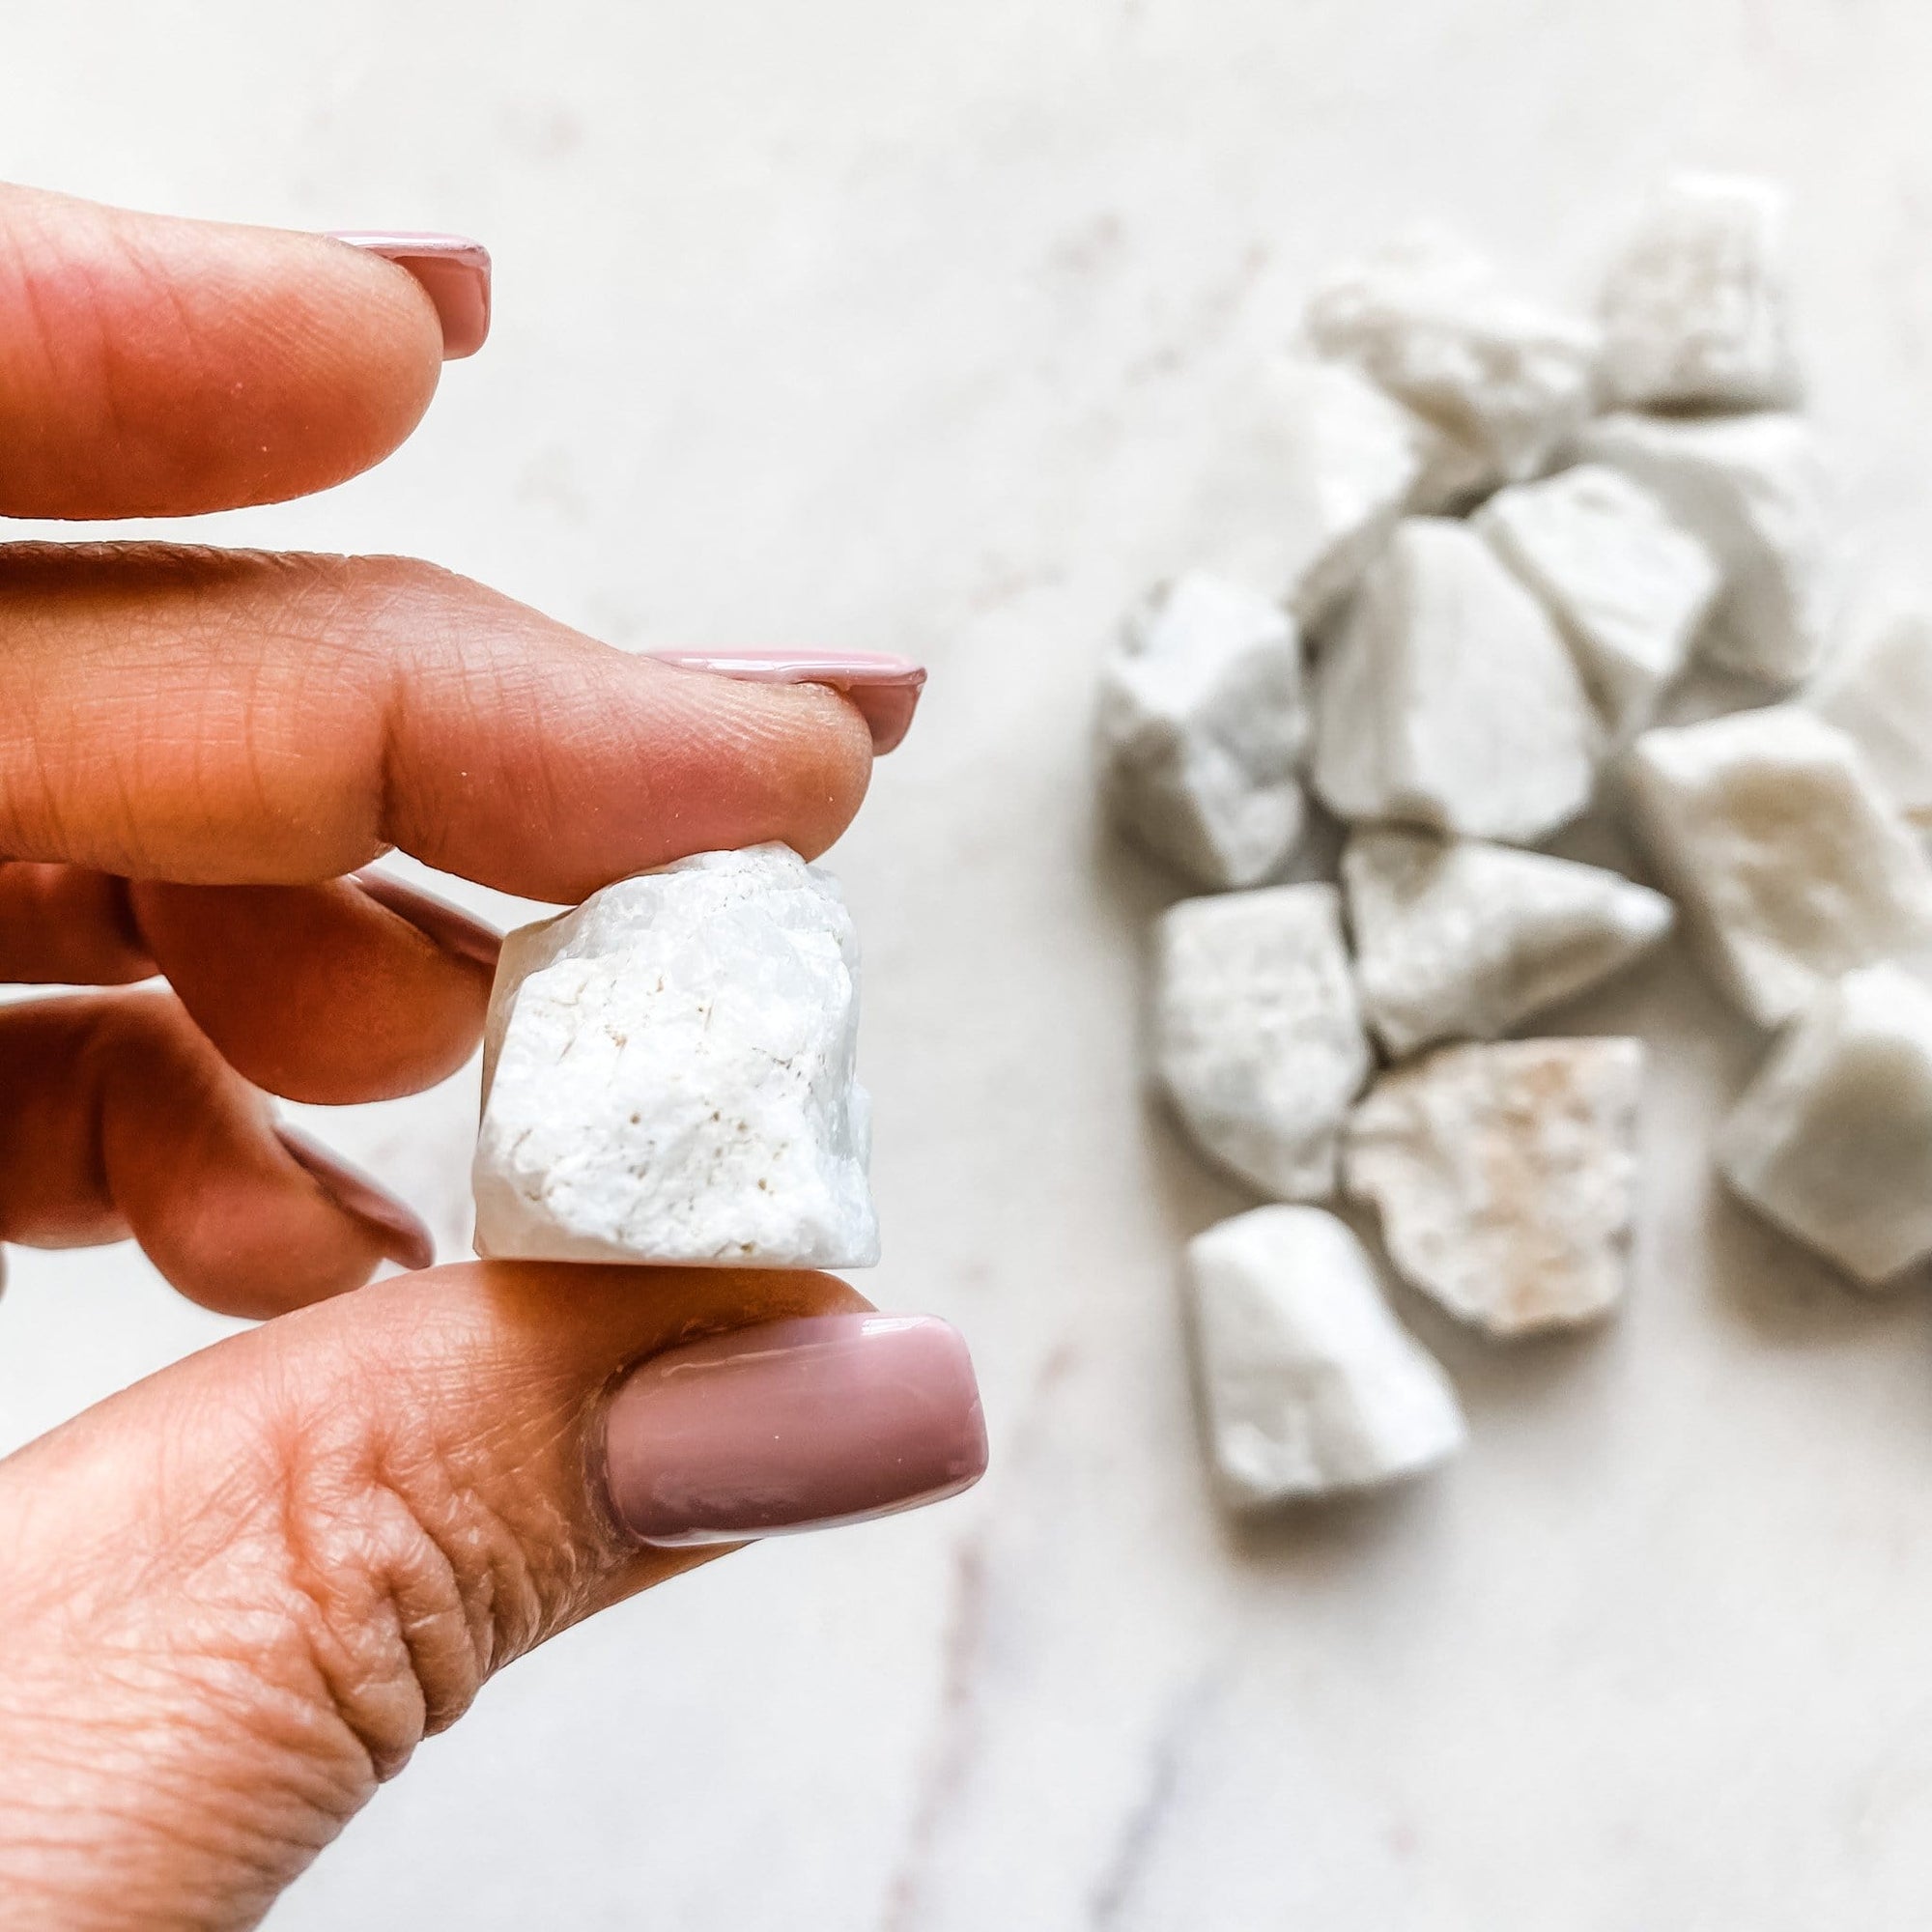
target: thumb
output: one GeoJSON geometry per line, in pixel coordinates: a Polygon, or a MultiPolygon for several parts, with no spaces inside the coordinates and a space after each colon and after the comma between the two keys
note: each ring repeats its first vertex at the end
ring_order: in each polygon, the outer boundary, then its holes
{"type": "Polygon", "coordinates": [[[218,1344],[110,1400],[0,1463],[0,1590],[8,1633],[0,1673],[0,1924],[223,1928],[250,1925],[425,1736],[453,1722],[493,1671],[555,1633],[747,1536],[884,1514],[965,1489],[984,1466],[984,1436],[972,1371],[959,1338],[941,1321],[873,1316],[846,1285],[824,1275],[489,1264],[400,1276],[218,1344]]]}

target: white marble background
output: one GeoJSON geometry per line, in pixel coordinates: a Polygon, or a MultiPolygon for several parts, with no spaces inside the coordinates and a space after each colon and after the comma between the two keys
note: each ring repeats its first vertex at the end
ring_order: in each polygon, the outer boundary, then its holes
{"type": "MultiPolygon", "coordinates": [[[[1919,1293],[1861,1300],[1709,1195],[1701,1135],[1752,1051],[1676,959],[1660,960],[1566,1022],[1659,1037],[1639,1295],[1613,1333],[1502,1353],[1404,1308],[1450,1360],[1476,1428],[1465,1462],[1405,1496],[1237,1536],[1212,1516],[1195,1452],[1173,1279],[1178,1240],[1238,1202],[1198,1174],[1138,1097],[1133,1054],[1140,926],[1167,889],[1095,838],[1085,781],[1085,705],[1097,641],[1129,593],[1186,554],[1192,483],[1318,266],[1418,213],[1458,220],[1551,291],[1578,288],[1618,207],[1658,167],[1682,159],[1765,168],[1795,185],[1805,328],[1863,546],[1909,558],[1932,514],[1932,11],[1919,0],[709,0],[67,6],[0,5],[0,175],[155,208],[289,223],[467,228],[497,251],[497,329],[394,462],[316,502],[213,521],[223,541],[421,552],[624,644],[821,640],[923,653],[935,673],[921,724],[838,855],[868,944],[867,1037],[889,1263],[867,1285],[887,1306],[943,1311],[973,1337],[995,1432],[996,1466],[973,1497],[921,1518],[753,1550],[608,1616],[516,1668],[375,1804],[273,1917],[278,1926],[677,1927],[686,1932],[1232,1932],[1287,1926],[1367,1932],[1809,1932],[1923,1925],[1932,1880],[1932,1317],[1919,1293]]],[[[219,1331],[120,1252],[21,1257],[0,1315],[0,1432],[14,1441],[219,1331]]],[[[398,1181],[459,1255],[474,1072],[415,1103],[327,1119],[327,1134],[398,1181]]]]}

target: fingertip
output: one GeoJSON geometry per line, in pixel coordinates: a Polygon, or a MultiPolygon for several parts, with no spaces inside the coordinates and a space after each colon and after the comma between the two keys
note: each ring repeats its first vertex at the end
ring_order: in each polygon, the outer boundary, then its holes
{"type": "Polygon", "coordinates": [[[10,379],[0,389],[0,514],[66,518],[180,515],[285,499],[345,480],[386,456],[415,428],[436,390],[444,349],[437,306],[419,281],[381,257],[315,235],[134,213],[35,190],[0,187],[0,349],[10,379]]]}
{"type": "Polygon", "coordinates": [[[493,303],[493,264],[488,250],[470,239],[450,234],[331,230],[328,239],[378,256],[401,268],[420,286],[437,312],[441,338],[441,354],[444,360],[466,359],[478,352],[488,338],[493,303]]]}
{"type": "Polygon", "coordinates": [[[817,858],[843,835],[862,806],[869,786],[875,755],[872,727],[862,709],[847,696],[823,685],[767,688],[785,702],[784,726],[792,793],[788,808],[795,829],[785,839],[808,860],[817,858]]]}
{"type": "MultiPolygon", "coordinates": [[[[773,838],[787,843],[809,860],[817,857],[838,840],[855,817],[868,790],[875,754],[873,730],[862,708],[844,694],[824,684],[742,682],[652,660],[646,660],[653,677],[662,671],[678,680],[703,741],[706,764],[717,768],[719,737],[734,739],[731,792],[720,801],[729,808],[734,823],[707,843],[716,847],[747,845],[773,838]]],[[[706,847],[689,843],[677,856],[706,847]]]]}
{"type": "Polygon", "coordinates": [[[410,1208],[324,1145],[284,1122],[273,1130],[282,1149],[316,1185],[330,1204],[365,1231],[384,1258],[409,1272],[431,1266],[436,1259],[435,1238],[426,1225],[410,1208]]]}

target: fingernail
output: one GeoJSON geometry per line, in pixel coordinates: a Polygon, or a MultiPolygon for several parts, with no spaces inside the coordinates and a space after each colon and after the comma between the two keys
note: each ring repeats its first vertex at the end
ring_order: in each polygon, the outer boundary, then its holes
{"type": "Polygon", "coordinates": [[[368,896],[419,930],[444,951],[495,972],[501,950],[502,934],[448,901],[371,869],[351,874],[353,882],[368,896]]]}
{"type": "Polygon", "coordinates": [[[988,1449],[977,1383],[964,1341],[949,1324],[933,1318],[853,1314],[782,1321],[718,1336],[656,1356],[634,1371],[612,1398],[605,1435],[609,1495],[620,1520],[641,1541],[656,1545],[698,1545],[836,1526],[935,1502],[969,1488],[984,1470],[988,1449]]]}
{"type": "Polygon", "coordinates": [[[409,1208],[321,1144],[287,1123],[278,1123],[273,1131],[285,1151],[310,1176],[336,1206],[374,1233],[384,1257],[412,1271],[431,1265],[435,1258],[435,1242],[427,1226],[409,1208]]]}
{"type": "Polygon", "coordinates": [[[477,353],[487,338],[491,322],[492,262],[486,247],[466,238],[446,234],[369,231],[329,231],[330,239],[378,254],[405,269],[421,284],[435,305],[443,332],[443,359],[461,359],[477,353]]]}
{"type": "Polygon", "coordinates": [[[648,653],[662,663],[748,681],[793,684],[813,683],[830,686],[848,697],[864,715],[871,731],[876,755],[895,750],[909,729],[927,674],[923,667],[908,659],[891,654],[764,651],[707,653],[666,650],[648,653]]]}

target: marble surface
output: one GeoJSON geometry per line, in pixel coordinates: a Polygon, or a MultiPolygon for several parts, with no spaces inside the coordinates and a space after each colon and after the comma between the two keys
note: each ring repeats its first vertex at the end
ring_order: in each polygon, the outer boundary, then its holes
{"type": "MultiPolygon", "coordinates": [[[[327,10],[101,4],[0,10],[0,174],[147,206],[302,225],[449,226],[476,232],[498,260],[497,334],[389,466],[313,503],[212,521],[219,541],[413,551],[474,573],[624,645],[825,641],[923,653],[934,674],[923,718],[837,856],[868,949],[865,1070],[877,1099],[884,1305],[942,1312],[967,1328],[982,1369],[997,1460],[973,1496],[923,1517],[755,1549],[607,1616],[515,1668],[385,1792],[272,1918],[280,1932],[345,1925],[678,1927],[687,1932],[1234,1932],[1288,1925],[1382,1932],[1632,1932],[1665,1924],[1789,1932],[1921,1925],[1932,1876],[1932,1692],[1923,1664],[1932,1575],[1932,1313],[1918,1290],[1861,1298],[1711,1194],[1702,1139],[1756,1051],[1673,952],[1562,1018],[1566,1028],[1638,1027],[1657,1042],[1638,1290],[1626,1321],[1596,1338],[1494,1350],[1403,1303],[1454,1371],[1475,1432],[1463,1463],[1404,1495],[1236,1534],[1211,1510],[1194,1441],[1174,1272],[1179,1240],[1242,1201],[1200,1172],[1141,1100],[1134,1067],[1142,929],[1173,889],[1096,835],[1084,733],[1094,657],[1119,608],[1198,543],[1204,469],[1240,430],[1255,365],[1321,264],[1420,213],[1457,219],[1554,293],[1579,285],[1621,201],[1677,159],[1770,169],[1795,184],[1804,332],[1862,555],[1911,557],[1932,514],[1932,152],[1923,135],[1932,14],[1918,0],[1123,0],[511,5],[345,0],[327,10]]],[[[0,1317],[0,1428],[11,1442],[216,1333],[126,1253],[19,1257],[0,1317]]],[[[474,1071],[412,1103],[327,1118],[327,1136],[397,1179],[460,1254],[474,1071]]]]}

